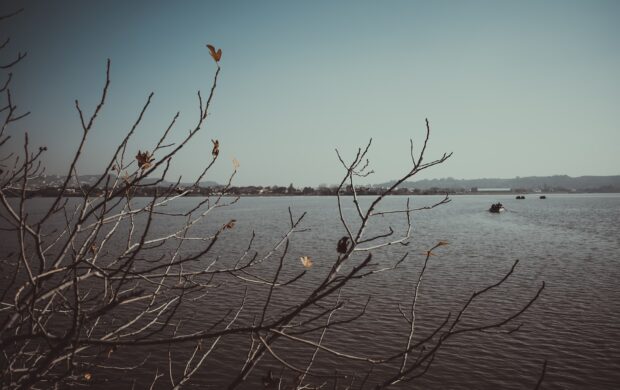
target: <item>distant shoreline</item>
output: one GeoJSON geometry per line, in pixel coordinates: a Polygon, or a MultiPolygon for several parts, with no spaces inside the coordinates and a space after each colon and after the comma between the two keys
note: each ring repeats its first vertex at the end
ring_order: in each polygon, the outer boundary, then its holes
{"type": "MultiPolygon", "coordinates": [[[[425,192],[415,193],[411,192],[407,193],[392,193],[387,196],[443,196],[447,195],[452,196],[476,196],[481,195],[486,196],[490,195],[505,196],[525,196],[529,196],[538,198],[539,196],[562,195],[601,194],[620,194],[618,191],[587,191],[565,192],[497,192],[490,191],[480,192],[449,192],[435,192],[431,193],[425,192]]],[[[182,198],[195,197],[213,197],[217,196],[234,197],[262,198],[297,197],[336,197],[336,194],[253,194],[215,193],[211,194],[191,193],[181,196],[182,198]]],[[[48,194],[26,193],[26,199],[43,198],[54,198],[59,195],[48,194]]],[[[78,193],[68,193],[61,196],[64,198],[83,198],[85,195],[78,193]]],[[[141,194],[131,196],[131,198],[152,198],[154,194],[141,194]]],[[[361,197],[376,196],[380,194],[356,194],[361,197]]],[[[20,194],[7,194],[9,198],[20,198],[20,194]]],[[[340,196],[353,196],[353,193],[341,193],[340,196]]],[[[102,197],[102,194],[88,196],[92,198],[102,197]]],[[[166,196],[166,194],[157,194],[160,198],[166,196]]],[[[168,194],[169,197],[174,197],[176,194],[168,194]]]]}

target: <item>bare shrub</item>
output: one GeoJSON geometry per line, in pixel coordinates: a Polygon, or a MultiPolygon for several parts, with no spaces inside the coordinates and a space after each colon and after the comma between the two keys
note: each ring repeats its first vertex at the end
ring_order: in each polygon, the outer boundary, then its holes
{"type": "MultiPolygon", "coordinates": [[[[371,285],[378,275],[399,271],[412,256],[400,256],[389,263],[372,261],[375,253],[391,246],[405,247],[410,243],[413,214],[451,201],[447,196],[435,204],[414,208],[408,198],[401,209],[386,210],[379,207],[404,181],[450,158],[450,153],[429,161],[424,159],[431,130],[427,120],[425,135],[417,153],[411,141],[411,165],[392,186],[371,199],[357,196],[356,179],[372,173],[367,157],[371,141],[348,162],[336,151],[344,172],[335,199],[343,235],[314,245],[333,248],[333,261],[316,265],[310,252],[300,257],[291,254],[291,239],[304,231],[304,213],[297,215],[289,208],[288,227],[281,227],[280,238],[268,250],[254,250],[254,233],[246,240],[234,236],[237,222],[245,217],[243,213],[221,220],[217,213],[240,200],[227,192],[240,164],[234,163],[228,184],[214,194],[199,198],[180,213],[171,206],[196,189],[219,158],[220,142],[213,140],[210,157],[190,187],[177,184],[162,187],[174,159],[205,125],[220,73],[221,50],[208,46],[217,67],[208,95],[197,94],[198,114],[195,124],[179,143],[169,141],[179,116],[178,112],[164,127],[160,138],[137,152],[127,147],[148,109],[154,94],[148,96],[129,132],[119,141],[95,183],[87,186],[79,182],[78,168],[85,145],[105,105],[111,81],[109,60],[99,101],[90,116],[77,100],[74,105],[81,125],[81,137],[59,191],[35,213],[29,184],[44,172],[40,159],[46,147],[33,149],[26,133],[21,154],[5,153],[1,157],[0,196],[3,246],[7,248],[0,260],[2,279],[0,291],[1,382],[3,388],[46,388],[97,383],[99,377],[135,376],[137,387],[181,387],[212,367],[218,367],[220,378],[214,381],[219,387],[234,388],[249,381],[267,388],[382,388],[417,378],[428,370],[442,346],[455,335],[492,330],[511,333],[520,327],[512,323],[538,299],[544,284],[502,318],[469,325],[462,321],[471,305],[505,282],[515,270],[517,262],[496,282],[473,293],[456,313],[447,313],[438,326],[422,333],[416,326],[416,309],[420,288],[432,255],[448,243],[441,241],[426,249],[421,270],[411,284],[411,294],[397,307],[404,327],[399,343],[369,353],[360,348],[332,347],[329,341],[365,323],[365,315],[375,296],[360,300],[346,294],[349,286],[371,285]],[[233,345],[244,352],[225,370],[214,356],[233,345]],[[399,227],[382,229],[378,219],[400,217],[399,227]],[[209,316],[194,316],[197,306],[209,316]],[[202,226],[209,234],[197,234],[196,228],[202,226]]],[[[11,72],[26,55],[21,53],[1,68],[8,74],[1,90],[4,97],[0,147],[5,147],[10,138],[9,129],[28,113],[19,111],[10,93],[11,72]]]]}

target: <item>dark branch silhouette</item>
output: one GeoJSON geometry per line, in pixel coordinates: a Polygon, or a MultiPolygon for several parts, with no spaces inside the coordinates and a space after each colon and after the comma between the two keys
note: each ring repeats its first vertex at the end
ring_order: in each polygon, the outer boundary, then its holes
{"type": "MultiPolygon", "coordinates": [[[[271,388],[383,388],[418,378],[429,370],[439,351],[451,337],[467,333],[481,333],[493,329],[511,333],[519,329],[515,322],[540,297],[544,283],[518,307],[501,318],[473,326],[462,321],[473,301],[483,299],[514,274],[518,261],[496,282],[472,294],[457,313],[446,313],[444,321],[422,335],[416,326],[417,304],[431,257],[448,243],[441,241],[426,250],[423,265],[411,291],[398,308],[406,326],[398,345],[364,354],[352,344],[349,349],[329,344],[332,337],[363,324],[374,297],[349,297],[345,289],[355,283],[371,283],[378,274],[393,272],[413,257],[405,253],[384,266],[372,262],[377,251],[392,245],[410,246],[413,215],[450,202],[449,196],[431,205],[412,207],[409,198],[397,210],[384,210],[379,207],[403,182],[451,157],[451,152],[431,161],[425,158],[431,130],[428,119],[419,153],[410,142],[411,164],[390,187],[382,190],[369,201],[361,201],[355,180],[373,174],[367,157],[372,141],[360,148],[348,163],[337,149],[335,154],[345,171],[336,191],[335,208],[345,235],[337,232],[328,245],[335,249],[330,265],[320,271],[311,257],[291,254],[291,240],[303,239],[305,213],[297,214],[288,209],[288,226],[279,226],[279,237],[268,250],[255,249],[254,232],[248,241],[236,236],[237,222],[244,219],[243,211],[216,224],[210,223],[217,213],[239,201],[229,192],[239,165],[235,160],[228,182],[219,193],[199,199],[182,211],[170,209],[208,174],[225,146],[215,139],[204,168],[189,188],[180,188],[180,177],[172,187],[159,187],[184,147],[204,128],[218,82],[223,51],[207,45],[216,66],[207,99],[197,92],[198,114],[196,121],[179,142],[170,141],[180,114],[175,114],[154,143],[131,151],[129,143],[148,112],[154,93],[149,94],[130,129],[112,151],[94,185],[80,183],[78,169],[95,123],[103,113],[112,84],[111,61],[107,61],[100,98],[91,114],[75,100],[81,135],[59,190],[42,212],[32,213],[28,185],[45,171],[40,161],[46,147],[33,148],[25,133],[22,154],[6,153],[0,157],[0,225],[3,239],[11,243],[11,251],[1,256],[2,283],[0,287],[0,382],[3,388],[51,388],[85,384],[116,371],[130,376],[140,370],[148,370],[149,385],[180,388],[210,368],[220,345],[238,345],[245,350],[237,366],[231,365],[219,387],[233,389],[249,381],[271,388]],[[402,224],[378,231],[377,220],[387,215],[402,216],[402,224]],[[121,359],[128,350],[143,351],[144,360],[130,361],[121,359]],[[199,320],[187,315],[208,307],[212,316],[199,320]],[[224,296],[228,300],[225,311],[211,305],[224,296]],[[333,371],[327,373],[320,361],[329,355],[333,371]],[[145,188],[153,189],[150,197],[140,198],[135,195],[145,188]],[[300,268],[292,273],[287,270],[290,258],[300,268]],[[295,357],[291,350],[307,351],[306,358],[295,357]],[[344,206],[352,206],[354,213],[347,213],[344,206]]],[[[2,87],[3,101],[0,147],[4,147],[11,137],[7,134],[27,113],[18,112],[10,94],[11,73],[2,87]]],[[[26,55],[19,52],[15,60],[0,67],[13,69],[26,55]]],[[[19,10],[0,19],[19,15],[19,10]]]]}

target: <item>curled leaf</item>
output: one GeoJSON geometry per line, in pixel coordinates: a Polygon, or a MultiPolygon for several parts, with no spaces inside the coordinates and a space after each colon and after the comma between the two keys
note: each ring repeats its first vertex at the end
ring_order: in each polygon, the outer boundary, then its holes
{"type": "Polygon", "coordinates": [[[97,244],[95,243],[93,243],[90,247],[89,249],[92,254],[94,255],[96,252],[98,248],[97,244]]]}
{"type": "Polygon", "coordinates": [[[440,246],[445,246],[450,244],[446,241],[442,241],[444,240],[440,241],[435,245],[439,247],[440,246]]]}
{"type": "Polygon", "coordinates": [[[214,158],[218,156],[219,154],[219,140],[212,140],[213,146],[212,151],[212,155],[214,158]]]}
{"type": "Polygon", "coordinates": [[[234,157],[232,161],[233,163],[233,167],[236,171],[238,169],[240,165],[238,160],[235,158],[234,157]]]}
{"type": "Polygon", "coordinates": [[[83,375],[84,380],[89,381],[92,379],[92,374],[88,372],[85,372],[83,375]]]}
{"type": "Polygon", "coordinates": [[[337,252],[343,254],[347,252],[348,248],[348,242],[349,238],[348,236],[344,236],[338,241],[337,248],[337,252]]]}
{"type": "Polygon", "coordinates": [[[138,165],[140,169],[145,170],[152,166],[152,163],[154,160],[151,153],[147,151],[143,152],[142,153],[139,149],[137,156],[136,154],[136,160],[138,161],[138,165]]]}
{"type": "Polygon", "coordinates": [[[210,52],[210,54],[215,61],[218,62],[220,61],[222,55],[222,51],[223,50],[219,49],[216,51],[215,47],[209,44],[206,45],[210,52]]]}
{"type": "Polygon", "coordinates": [[[313,266],[313,262],[311,258],[308,256],[302,256],[301,255],[300,260],[304,267],[308,269],[312,267],[313,266]]]}
{"type": "Polygon", "coordinates": [[[222,227],[225,229],[232,229],[235,225],[236,221],[235,219],[232,219],[222,227]]]}

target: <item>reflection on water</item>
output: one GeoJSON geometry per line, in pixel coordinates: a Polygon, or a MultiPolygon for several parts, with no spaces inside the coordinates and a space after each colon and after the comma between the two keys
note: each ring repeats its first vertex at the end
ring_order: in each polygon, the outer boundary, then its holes
{"type": "MultiPolygon", "coordinates": [[[[352,300],[351,310],[360,309],[354,302],[364,302],[367,296],[373,296],[366,317],[357,323],[327,334],[327,346],[377,356],[397,352],[405,342],[407,326],[398,312],[398,303],[410,301],[412,288],[423,261],[423,252],[440,240],[448,241],[450,245],[436,249],[420,291],[417,320],[418,340],[460,306],[474,290],[499,280],[517,258],[519,264],[513,277],[489,299],[471,309],[468,321],[496,318],[529,299],[543,280],[547,283],[543,295],[521,319],[522,328],[511,335],[488,333],[454,337],[441,351],[427,374],[416,382],[417,388],[481,389],[512,389],[533,388],[544,360],[549,360],[544,389],[616,388],[620,383],[620,284],[620,194],[597,195],[550,195],[545,201],[531,195],[526,200],[515,200],[513,196],[455,196],[450,204],[415,214],[413,236],[409,247],[394,246],[376,253],[374,262],[390,264],[409,250],[411,254],[399,269],[351,286],[342,294],[352,300]],[[500,200],[509,211],[499,214],[487,213],[489,205],[500,200]]],[[[287,229],[289,205],[296,216],[307,211],[303,226],[309,230],[292,238],[288,267],[291,275],[300,270],[299,256],[310,255],[316,264],[303,283],[295,288],[299,297],[324,274],[335,258],[335,244],[344,232],[337,215],[334,197],[282,197],[278,198],[243,198],[234,206],[221,210],[194,231],[195,235],[206,234],[232,218],[238,220],[233,233],[226,235],[216,248],[217,256],[233,258],[243,252],[252,232],[256,231],[255,249],[262,253],[268,251],[287,229]]],[[[231,339],[217,350],[215,356],[195,378],[195,386],[215,388],[239,369],[248,339],[231,339]]],[[[193,310],[186,323],[189,329],[198,329],[241,298],[233,289],[212,297],[193,310]]],[[[284,343],[276,349],[281,355],[294,356],[291,361],[303,366],[309,357],[308,349],[284,343]]],[[[341,361],[320,353],[317,367],[327,372],[352,370],[341,361]]],[[[377,217],[374,232],[385,232],[390,225],[397,231],[406,228],[401,218],[377,217]]],[[[389,197],[382,207],[386,210],[403,207],[406,197],[389,197]]],[[[197,199],[185,198],[168,207],[168,211],[183,210],[197,199]]],[[[439,197],[413,197],[414,207],[435,203],[439,197]]],[[[296,302],[297,296],[275,296],[276,307],[296,302]]],[[[160,220],[154,231],[167,231],[169,224],[160,220]]],[[[124,357],[134,360],[144,358],[126,350],[124,357]]],[[[352,205],[344,211],[354,222],[352,205]]],[[[150,372],[143,375],[145,385],[153,378],[150,372]]],[[[253,320],[250,313],[244,320],[253,320]]]]}

